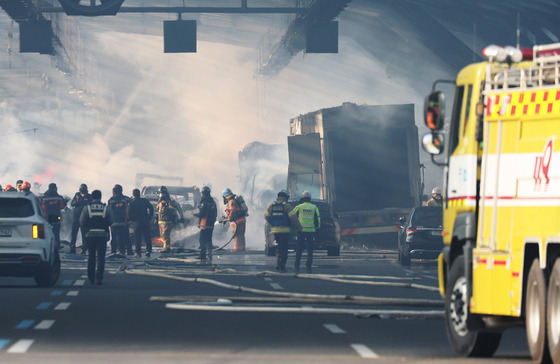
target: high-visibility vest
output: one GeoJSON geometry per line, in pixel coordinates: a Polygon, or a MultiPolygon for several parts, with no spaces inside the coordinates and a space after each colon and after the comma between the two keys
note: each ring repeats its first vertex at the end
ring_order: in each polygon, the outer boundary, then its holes
{"type": "Polygon", "coordinates": [[[292,213],[297,215],[303,232],[314,232],[320,228],[320,214],[318,209],[315,205],[310,202],[305,202],[300,204],[295,207],[292,213]]]}

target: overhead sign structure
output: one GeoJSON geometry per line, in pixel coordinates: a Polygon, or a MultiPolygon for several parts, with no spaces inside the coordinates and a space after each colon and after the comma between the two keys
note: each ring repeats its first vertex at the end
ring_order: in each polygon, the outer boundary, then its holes
{"type": "Polygon", "coordinates": [[[51,24],[51,21],[45,20],[40,21],[27,21],[19,23],[20,35],[20,53],[35,53],[48,54],[52,55],[54,53],[53,44],[53,32],[51,24]]]}
{"type": "Polygon", "coordinates": [[[197,24],[195,20],[179,20],[173,21],[164,21],[164,53],[196,53],[197,49],[197,24]]]}
{"type": "Polygon", "coordinates": [[[113,16],[117,14],[124,0],[63,0],[58,0],[67,15],[94,16],[109,15],[113,16]],[[99,1],[99,4],[96,2],[99,1]]]}

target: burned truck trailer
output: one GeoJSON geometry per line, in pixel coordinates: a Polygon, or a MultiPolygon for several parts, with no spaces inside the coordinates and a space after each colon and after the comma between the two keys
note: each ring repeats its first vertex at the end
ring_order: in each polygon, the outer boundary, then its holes
{"type": "Polygon", "coordinates": [[[418,146],[418,132],[414,119],[414,104],[390,105],[357,105],[350,102],[337,107],[323,109],[290,119],[290,133],[288,137],[289,164],[288,173],[288,186],[292,196],[299,196],[306,190],[312,193],[313,197],[327,201],[338,219],[342,241],[347,244],[371,247],[396,247],[398,218],[407,214],[412,207],[419,205],[422,195],[418,146]]]}

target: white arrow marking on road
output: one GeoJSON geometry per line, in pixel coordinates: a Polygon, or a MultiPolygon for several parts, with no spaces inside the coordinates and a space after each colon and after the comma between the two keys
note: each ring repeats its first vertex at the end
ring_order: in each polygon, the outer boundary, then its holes
{"type": "Polygon", "coordinates": [[[365,345],[363,344],[351,344],[351,347],[363,358],[379,358],[379,356],[365,345]]]}
{"type": "Polygon", "coordinates": [[[332,333],[335,334],[345,334],[346,332],[335,324],[323,324],[324,327],[332,333]]]}
{"type": "Polygon", "coordinates": [[[25,353],[30,347],[33,344],[34,340],[30,339],[20,339],[6,351],[9,353],[25,353]]]}
{"type": "Polygon", "coordinates": [[[42,330],[46,330],[51,328],[51,327],[55,322],[55,320],[44,320],[42,321],[33,328],[35,329],[42,330]]]}
{"type": "Polygon", "coordinates": [[[69,302],[63,302],[59,304],[53,309],[58,310],[65,310],[72,304],[69,302]]]}

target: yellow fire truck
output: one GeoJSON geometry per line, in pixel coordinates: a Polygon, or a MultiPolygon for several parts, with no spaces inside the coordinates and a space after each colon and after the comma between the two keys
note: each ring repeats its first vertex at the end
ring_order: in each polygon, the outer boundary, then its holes
{"type": "Polygon", "coordinates": [[[497,350],[504,329],[525,325],[529,349],[534,361],[560,363],[560,43],[525,49],[491,46],[482,51],[487,61],[469,65],[462,69],[454,82],[455,88],[453,104],[448,126],[446,125],[444,92],[434,90],[425,101],[425,122],[432,132],[424,136],[423,146],[434,162],[444,165],[444,249],[439,258],[439,289],[445,300],[446,329],[450,343],[457,353],[464,356],[491,356],[497,350]],[[443,163],[433,157],[444,153],[443,163]]]}

